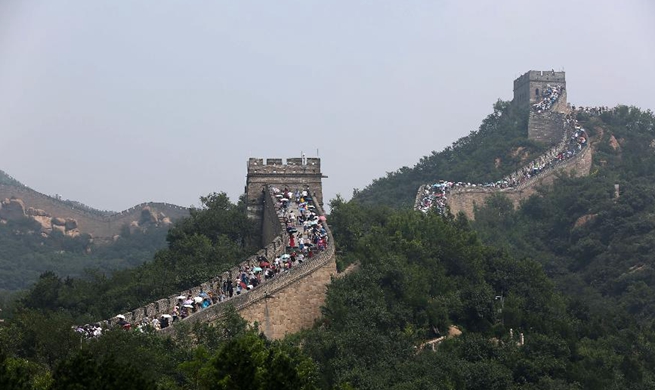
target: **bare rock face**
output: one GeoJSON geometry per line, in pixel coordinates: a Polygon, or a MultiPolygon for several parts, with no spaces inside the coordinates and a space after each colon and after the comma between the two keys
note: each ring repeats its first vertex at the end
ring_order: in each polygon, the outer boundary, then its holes
{"type": "Polygon", "coordinates": [[[65,226],[63,225],[57,225],[53,224],[52,226],[52,230],[53,232],[57,231],[63,233],[61,234],[65,234],[65,226]]]}
{"type": "Polygon", "coordinates": [[[158,222],[158,218],[156,214],[151,210],[149,206],[145,206],[142,210],[139,222],[139,225],[152,224],[157,224],[158,222]]]}
{"type": "Polygon", "coordinates": [[[129,226],[129,228],[130,234],[133,234],[141,229],[138,221],[132,221],[129,226]]]}
{"type": "Polygon", "coordinates": [[[65,225],[64,225],[66,230],[74,230],[78,228],[78,224],[76,220],[71,218],[66,218],[65,221],[65,225]]]}
{"type": "Polygon", "coordinates": [[[173,223],[169,217],[164,217],[160,219],[160,221],[162,225],[169,226],[173,224],[173,223]]]}
{"type": "Polygon", "coordinates": [[[31,218],[38,222],[41,226],[41,232],[47,234],[51,232],[52,230],[52,221],[51,223],[52,218],[50,216],[46,216],[34,215],[31,218]]]}
{"type": "Polygon", "coordinates": [[[615,150],[619,149],[620,147],[620,145],[616,138],[615,139],[614,135],[611,135],[610,139],[609,140],[609,145],[615,150]]]}
{"type": "Polygon", "coordinates": [[[30,216],[39,217],[50,217],[51,215],[45,211],[41,209],[37,209],[32,207],[30,207],[26,210],[26,214],[30,216]]]}
{"type": "Polygon", "coordinates": [[[53,226],[58,226],[65,227],[66,223],[66,220],[63,218],[57,217],[53,217],[51,221],[53,226]]]}
{"type": "Polygon", "coordinates": [[[77,237],[81,235],[80,231],[77,229],[74,229],[70,230],[66,230],[65,233],[67,236],[72,237],[72,238],[77,237]]]}
{"type": "Polygon", "coordinates": [[[594,220],[597,216],[597,214],[588,214],[582,216],[578,218],[574,224],[574,228],[578,228],[582,226],[583,226],[589,222],[594,220]]]}
{"type": "Polygon", "coordinates": [[[11,199],[6,199],[2,202],[2,206],[0,209],[0,219],[11,220],[18,220],[22,219],[26,217],[25,207],[23,201],[19,199],[13,198],[11,199]]]}

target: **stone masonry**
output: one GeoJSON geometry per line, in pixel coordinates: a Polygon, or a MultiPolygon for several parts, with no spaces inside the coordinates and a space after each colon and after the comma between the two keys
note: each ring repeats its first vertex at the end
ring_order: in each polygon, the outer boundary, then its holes
{"type": "MultiPolygon", "coordinates": [[[[568,138],[566,117],[570,112],[567,102],[565,72],[543,71],[535,71],[531,70],[518,78],[514,82],[514,104],[529,110],[528,135],[529,139],[555,146],[559,142],[566,142],[568,138]],[[534,111],[531,105],[539,101],[544,89],[549,84],[553,86],[560,86],[564,88],[563,92],[549,111],[539,113],[534,111]]],[[[519,206],[520,202],[537,193],[537,189],[541,186],[552,185],[558,176],[564,173],[576,176],[587,176],[591,170],[593,149],[589,144],[584,150],[567,161],[555,166],[552,170],[543,173],[531,179],[517,187],[502,189],[474,187],[454,190],[448,196],[447,204],[451,213],[455,215],[462,211],[469,219],[474,219],[475,208],[483,206],[487,199],[495,194],[502,194],[511,200],[515,207],[519,206]]],[[[417,201],[425,188],[421,187],[417,195],[417,201]]]]}
{"type": "Polygon", "coordinates": [[[474,208],[483,206],[487,199],[495,194],[502,194],[512,201],[515,208],[524,200],[537,193],[537,187],[552,185],[559,174],[566,173],[576,176],[585,176],[589,174],[592,163],[592,149],[589,145],[585,150],[567,161],[557,166],[548,172],[543,173],[531,179],[523,185],[517,188],[511,188],[500,190],[495,189],[471,188],[455,191],[450,194],[447,203],[453,216],[462,211],[469,219],[474,219],[474,208]]]}
{"type": "Polygon", "coordinates": [[[514,94],[513,103],[520,107],[526,108],[530,111],[529,116],[528,135],[528,139],[552,145],[556,144],[561,139],[562,133],[562,128],[561,123],[569,112],[567,104],[567,98],[565,72],[545,71],[537,71],[531,70],[522,75],[514,81],[514,94]],[[541,100],[544,91],[548,85],[555,86],[559,86],[563,88],[563,92],[549,112],[536,113],[531,109],[533,104],[541,100]]]}
{"type": "MultiPolygon", "coordinates": [[[[530,70],[518,78],[514,82],[514,97],[513,102],[521,107],[527,107],[539,101],[547,85],[556,86],[562,86],[566,90],[565,72],[545,71],[540,71],[530,70]]],[[[564,105],[566,105],[566,100],[564,97],[564,105]]]]}
{"type": "Polygon", "coordinates": [[[315,197],[313,201],[323,207],[322,178],[328,178],[321,173],[320,158],[287,158],[286,163],[280,158],[269,158],[265,160],[261,158],[249,158],[245,192],[247,196],[248,217],[258,221],[262,229],[262,245],[266,245],[272,236],[269,232],[275,231],[275,227],[267,226],[273,219],[264,217],[267,199],[264,193],[267,186],[272,185],[282,189],[286,187],[291,191],[300,190],[306,190],[315,197]]]}
{"type": "MultiPolygon", "coordinates": [[[[327,249],[306,260],[301,264],[248,292],[211,306],[186,318],[183,322],[188,324],[199,323],[215,323],[228,305],[233,305],[242,317],[250,323],[257,323],[261,331],[269,338],[278,339],[312,326],[321,315],[321,308],[325,301],[327,288],[336,272],[336,262],[334,240],[328,224],[324,222],[329,242],[327,249]]],[[[270,187],[307,188],[312,196],[319,215],[323,215],[321,178],[325,177],[320,172],[320,161],[316,159],[307,159],[304,165],[302,159],[288,159],[285,165],[278,159],[269,159],[264,166],[262,159],[250,159],[246,191],[249,201],[250,210],[260,214],[253,216],[262,220],[263,235],[269,242],[259,251],[240,264],[201,285],[187,290],[196,295],[200,291],[218,290],[224,280],[233,280],[239,273],[239,268],[246,265],[253,266],[258,264],[257,256],[264,255],[270,260],[286,251],[287,234],[284,223],[278,216],[274,206],[277,201],[270,187]]],[[[151,318],[170,311],[176,303],[176,294],[123,314],[128,322],[138,322],[146,316],[151,318]]],[[[169,327],[160,331],[161,335],[174,335],[174,327],[169,327]]]]}

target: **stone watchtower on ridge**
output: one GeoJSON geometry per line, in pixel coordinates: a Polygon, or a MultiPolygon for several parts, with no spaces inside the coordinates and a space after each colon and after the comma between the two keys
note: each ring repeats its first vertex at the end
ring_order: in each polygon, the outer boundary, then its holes
{"type": "Polygon", "coordinates": [[[276,235],[279,224],[272,207],[267,208],[266,200],[271,198],[265,195],[269,184],[282,190],[287,187],[292,192],[306,190],[322,208],[323,204],[322,178],[328,178],[321,173],[320,158],[308,158],[304,156],[300,158],[287,158],[286,163],[280,158],[269,158],[265,160],[261,158],[249,158],[245,191],[247,198],[248,217],[261,223],[262,239],[264,245],[268,243],[272,237],[276,235]]]}
{"type": "Polygon", "coordinates": [[[513,103],[519,107],[530,109],[528,131],[528,139],[551,144],[555,144],[561,140],[563,132],[562,122],[568,112],[566,87],[565,72],[563,71],[557,72],[553,70],[549,71],[539,71],[531,70],[514,80],[514,94],[513,103]],[[552,87],[562,87],[562,92],[557,100],[549,110],[544,112],[536,112],[532,109],[532,105],[541,101],[544,97],[549,84],[552,87]]]}

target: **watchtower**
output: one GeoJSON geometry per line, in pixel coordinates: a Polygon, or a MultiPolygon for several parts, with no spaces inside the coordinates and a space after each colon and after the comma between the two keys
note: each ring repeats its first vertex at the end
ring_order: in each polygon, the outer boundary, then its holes
{"type": "Polygon", "coordinates": [[[521,76],[514,81],[514,96],[513,103],[519,107],[529,110],[528,135],[529,139],[550,145],[554,145],[561,141],[564,135],[565,127],[564,123],[568,111],[565,72],[545,71],[537,71],[531,70],[521,76]],[[546,109],[534,109],[533,104],[540,102],[546,97],[548,87],[560,87],[560,92],[556,100],[546,109]]]}
{"type": "Polygon", "coordinates": [[[286,163],[281,158],[269,158],[265,160],[261,158],[250,158],[248,162],[245,192],[247,197],[248,217],[261,222],[263,239],[267,240],[275,231],[275,227],[280,224],[278,220],[273,221],[268,215],[272,212],[270,207],[266,213],[266,202],[270,197],[265,196],[270,185],[282,190],[286,188],[295,193],[296,190],[309,192],[315,202],[323,206],[322,178],[328,178],[321,173],[320,158],[308,158],[304,157],[298,158],[287,158],[286,163]]]}
{"type": "MultiPolygon", "coordinates": [[[[513,102],[520,106],[528,106],[541,100],[546,89],[547,85],[563,87],[564,92],[566,90],[565,71],[557,72],[553,70],[549,71],[540,71],[530,70],[518,78],[514,82],[514,95],[513,102]]],[[[563,94],[558,100],[558,107],[566,107],[566,94],[563,94]]]]}

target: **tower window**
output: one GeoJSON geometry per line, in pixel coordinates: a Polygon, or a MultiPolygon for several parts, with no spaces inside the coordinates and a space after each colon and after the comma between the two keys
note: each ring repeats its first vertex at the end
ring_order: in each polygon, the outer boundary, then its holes
{"type": "Polygon", "coordinates": [[[539,94],[539,90],[537,87],[535,90],[535,96],[537,97],[541,96],[539,94]]]}

